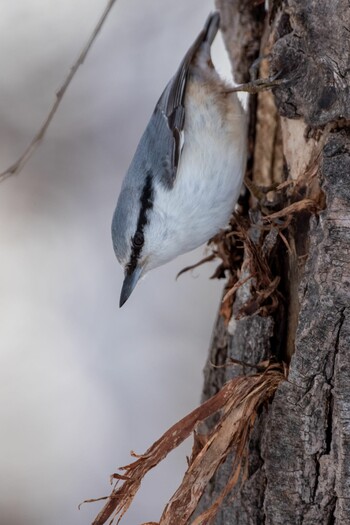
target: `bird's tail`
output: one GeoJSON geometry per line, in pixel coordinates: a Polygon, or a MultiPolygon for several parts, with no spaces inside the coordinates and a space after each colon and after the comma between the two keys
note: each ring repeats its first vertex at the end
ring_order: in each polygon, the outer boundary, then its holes
{"type": "MultiPolygon", "coordinates": [[[[210,60],[210,47],[218,31],[220,23],[220,17],[219,12],[215,11],[209,15],[203,28],[185,55],[176,73],[167,86],[158,102],[158,106],[161,106],[163,112],[168,116],[172,114],[176,108],[184,105],[185,88],[190,67],[199,52],[206,53],[206,61],[210,60]]],[[[184,120],[184,109],[177,115],[181,121],[177,122],[178,129],[182,129],[184,120]]]]}
{"type": "Polygon", "coordinates": [[[198,38],[199,39],[203,42],[208,42],[210,46],[211,45],[218,31],[220,24],[220,15],[218,11],[217,11],[210,14],[207,19],[203,29],[201,33],[198,38]]]}

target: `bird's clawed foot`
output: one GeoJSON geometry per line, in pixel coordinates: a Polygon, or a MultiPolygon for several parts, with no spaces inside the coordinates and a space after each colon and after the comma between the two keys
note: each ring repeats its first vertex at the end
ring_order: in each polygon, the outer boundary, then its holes
{"type": "Polygon", "coordinates": [[[279,72],[271,77],[265,78],[257,79],[250,82],[238,85],[227,90],[225,90],[225,93],[240,92],[247,92],[251,94],[255,94],[265,90],[274,88],[289,82],[289,79],[285,78],[278,78],[281,76],[281,72],[279,72]]]}

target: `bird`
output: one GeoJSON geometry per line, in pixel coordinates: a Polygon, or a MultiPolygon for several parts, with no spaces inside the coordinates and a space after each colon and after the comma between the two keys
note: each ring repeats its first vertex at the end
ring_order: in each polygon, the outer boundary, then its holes
{"type": "Polygon", "coordinates": [[[120,296],[120,307],[127,301],[140,278],[150,271],[205,243],[227,225],[239,197],[246,165],[247,145],[247,115],[235,91],[231,91],[231,86],[219,76],[211,60],[211,46],[220,27],[220,14],[214,11],[209,16],[202,30],[183,58],[178,69],[166,86],[156,105],[150,120],[141,138],[123,182],[112,221],[112,237],[115,254],[124,271],[124,279],[120,296]]]}

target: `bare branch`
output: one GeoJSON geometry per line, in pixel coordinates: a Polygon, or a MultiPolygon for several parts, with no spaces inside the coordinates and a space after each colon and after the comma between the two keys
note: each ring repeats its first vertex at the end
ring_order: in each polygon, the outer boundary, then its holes
{"type": "Polygon", "coordinates": [[[70,69],[69,74],[60,88],[56,93],[56,98],[47,116],[39,130],[29,145],[16,162],[0,174],[0,183],[11,175],[19,173],[38,147],[43,139],[46,132],[62,100],[65,93],[80,65],[82,65],[89,51],[101,29],[109,13],[116,1],[117,0],[109,0],[107,5],[96,26],[76,61],[70,69]]]}

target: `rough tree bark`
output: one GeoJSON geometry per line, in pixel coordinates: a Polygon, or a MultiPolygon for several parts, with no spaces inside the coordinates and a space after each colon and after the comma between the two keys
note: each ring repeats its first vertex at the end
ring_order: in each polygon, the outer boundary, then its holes
{"type": "MultiPolygon", "coordinates": [[[[350,183],[350,97],[350,3],[346,0],[320,2],[313,0],[270,0],[267,12],[264,3],[247,0],[216,0],[221,13],[224,36],[238,82],[248,81],[248,68],[259,55],[271,52],[271,68],[291,81],[272,93],[261,93],[251,105],[250,149],[249,170],[254,181],[261,186],[288,180],[295,182],[278,203],[278,209],[304,197],[313,198],[318,205],[317,212],[297,213],[283,231],[283,240],[278,234],[269,261],[280,280],[280,299],[278,307],[267,316],[261,311],[237,320],[233,314],[228,325],[220,313],[217,320],[205,373],[204,400],[215,394],[229,378],[246,372],[243,367],[213,368],[211,363],[223,365],[231,358],[255,364],[271,356],[290,364],[289,381],[281,384],[271,404],[260,415],[251,439],[247,480],[225,502],[215,520],[216,525],[295,524],[350,524],[350,183]]],[[[201,502],[202,509],[208,507],[224,486],[231,473],[232,458],[228,458],[207,488],[201,502]]],[[[236,313],[250,292],[249,280],[237,293],[231,310],[236,313]]],[[[258,205],[250,200],[250,207],[258,205]]]]}

